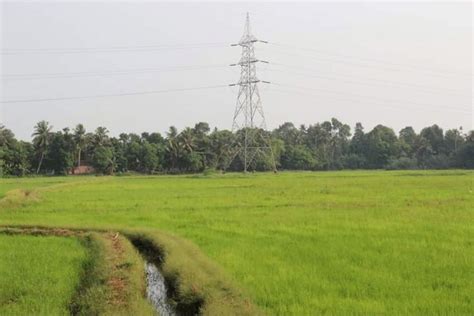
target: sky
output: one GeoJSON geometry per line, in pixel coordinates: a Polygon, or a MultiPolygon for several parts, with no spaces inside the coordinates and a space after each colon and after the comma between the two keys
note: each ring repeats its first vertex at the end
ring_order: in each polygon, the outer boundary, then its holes
{"type": "Polygon", "coordinates": [[[272,129],[287,121],[307,125],[335,118],[353,127],[360,121],[367,131],[379,123],[391,127],[397,132],[405,126],[413,126],[417,130],[435,123],[446,129],[463,127],[465,131],[473,129],[473,46],[472,3],[394,2],[261,2],[255,3],[233,2],[99,2],[95,1],[53,2],[22,2],[4,1],[0,4],[1,24],[0,40],[1,56],[0,122],[13,131],[19,139],[29,140],[36,121],[47,120],[57,130],[83,123],[88,132],[105,125],[113,136],[123,132],[164,132],[172,125],[181,128],[203,121],[221,129],[231,129],[238,89],[227,85],[239,81],[240,69],[228,65],[239,61],[241,48],[229,46],[242,36],[246,12],[250,14],[252,32],[258,38],[269,42],[256,44],[256,57],[270,62],[257,67],[257,78],[271,82],[259,86],[268,128],[272,129]],[[119,96],[67,99],[71,97],[110,95],[127,94],[119,96]],[[34,102],[8,102],[17,100],[41,100],[34,102]],[[191,90],[186,89],[215,86],[220,87],[191,90]],[[149,91],[159,91],[153,94],[134,94],[149,91]]]}

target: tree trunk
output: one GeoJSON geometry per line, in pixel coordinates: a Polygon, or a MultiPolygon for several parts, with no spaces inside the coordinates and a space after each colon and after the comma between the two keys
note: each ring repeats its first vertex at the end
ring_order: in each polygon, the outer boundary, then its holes
{"type": "Polygon", "coordinates": [[[78,162],[77,167],[80,167],[80,163],[81,153],[81,148],[79,148],[78,151],[78,162]]]}
{"type": "Polygon", "coordinates": [[[44,152],[42,152],[38,166],[36,173],[39,174],[40,169],[44,158],[44,152]]]}

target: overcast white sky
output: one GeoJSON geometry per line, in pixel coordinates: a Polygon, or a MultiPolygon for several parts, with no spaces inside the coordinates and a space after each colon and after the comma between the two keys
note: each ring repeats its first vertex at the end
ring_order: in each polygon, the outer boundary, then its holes
{"type": "MultiPolygon", "coordinates": [[[[253,31],[257,37],[275,44],[257,44],[257,56],[274,64],[259,65],[258,78],[280,84],[260,87],[268,128],[274,128],[288,120],[298,125],[315,123],[335,117],[352,126],[361,121],[367,130],[380,123],[398,130],[405,126],[413,126],[416,130],[435,123],[446,129],[462,126],[467,130],[473,127],[472,88],[473,12],[472,3],[353,2],[347,3],[214,3],[118,2],[1,2],[1,100],[10,100],[71,97],[196,87],[228,84],[238,80],[240,69],[226,66],[239,60],[240,49],[228,45],[238,41],[242,33],[246,10],[250,12],[253,31]]],[[[38,120],[47,120],[57,129],[83,123],[89,131],[104,125],[115,135],[121,132],[166,131],[171,124],[181,128],[203,120],[219,128],[231,128],[237,90],[227,87],[214,89],[116,97],[20,103],[1,103],[0,121],[22,139],[29,139],[34,125],[38,120]]]]}

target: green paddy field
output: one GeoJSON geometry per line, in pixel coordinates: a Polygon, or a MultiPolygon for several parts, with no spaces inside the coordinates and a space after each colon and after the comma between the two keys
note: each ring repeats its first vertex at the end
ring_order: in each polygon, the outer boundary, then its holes
{"type": "MultiPolygon", "coordinates": [[[[63,228],[88,232],[132,234],[150,236],[166,253],[164,274],[172,277],[179,284],[181,297],[198,296],[202,302],[201,313],[206,314],[329,315],[366,314],[467,315],[474,315],[474,171],[403,171],[305,172],[172,176],[68,177],[0,179],[0,225],[4,228],[63,228]],[[235,309],[226,310],[227,300],[232,301],[235,309]],[[240,305],[245,305],[245,314],[239,311],[240,305]]],[[[84,245],[75,237],[32,236],[20,233],[0,235],[0,313],[33,309],[61,314],[69,311],[87,260],[84,245]],[[37,283],[38,288],[31,289],[31,282],[37,283]],[[25,269],[24,264],[33,267],[33,271],[25,269]],[[55,300],[44,300],[53,295],[55,300]]],[[[140,287],[137,269],[126,286],[140,287]]],[[[124,261],[134,252],[125,243],[124,261]]],[[[113,252],[114,247],[103,248],[113,252]]],[[[149,312],[143,306],[138,310],[149,312]]]]}
{"type": "Polygon", "coordinates": [[[81,262],[85,259],[86,255],[85,251],[78,241],[70,238],[21,236],[0,235],[0,270],[1,276],[0,281],[0,315],[31,315],[38,314],[67,315],[68,311],[67,306],[76,286],[79,282],[81,262]]]}

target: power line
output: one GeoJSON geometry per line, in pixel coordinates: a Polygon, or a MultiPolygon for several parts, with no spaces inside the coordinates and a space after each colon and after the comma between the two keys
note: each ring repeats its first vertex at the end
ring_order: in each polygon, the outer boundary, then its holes
{"type": "Polygon", "coordinates": [[[6,48],[1,50],[27,51],[50,51],[81,50],[93,50],[116,49],[129,49],[152,48],[165,48],[186,47],[193,46],[216,45],[224,45],[228,46],[228,42],[205,42],[203,43],[176,44],[153,44],[147,45],[125,46],[120,46],[98,47],[68,47],[58,48],[60,47],[52,48],[6,48]]]}
{"type": "MultiPolygon", "coordinates": [[[[227,68],[228,65],[190,65],[188,66],[181,66],[157,68],[124,69],[122,70],[113,70],[97,72],[80,72],[58,73],[44,73],[22,74],[7,74],[0,77],[4,80],[24,80],[47,79],[77,78],[80,77],[96,77],[117,76],[135,74],[158,73],[172,71],[190,71],[208,69],[227,68]]],[[[375,85],[388,87],[392,87],[393,85],[404,86],[417,89],[422,92],[427,93],[438,93],[443,90],[447,91],[451,94],[463,96],[459,90],[435,87],[431,87],[420,85],[389,81],[381,79],[368,78],[364,78],[361,80],[373,81],[373,83],[362,82],[359,78],[356,78],[357,81],[348,80],[341,77],[336,77],[316,75],[311,73],[298,72],[285,70],[273,69],[266,69],[266,70],[293,74],[303,76],[328,80],[334,80],[353,84],[370,86],[375,85]]],[[[312,70],[292,65],[288,65],[279,63],[270,63],[273,65],[289,68],[299,68],[305,71],[309,72],[312,70]]]]}
{"type": "MultiPolygon", "coordinates": [[[[342,95],[346,95],[350,97],[356,97],[366,99],[372,99],[377,101],[388,102],[394,102],[402,104],[413,104],[413,105],[426,107],[428,111],[433,109],[433,105],[429,104],[418,103],[416,102],[404,100],[393,100],[375,97],[349,93],[344,93],[340,91],[336,91],[332,90],[315,88],[295,86],[284,84],[272,82],[272,84],[285,87],[307,91],[310,90],[314,91],[318,91],[333,94],[342,95]]],[[[450,107],[446,107],[444,108],[462,111],[465,109],[450,107]]],[[[469,113],[468,111],[464,113],[469,113]]]]}
{"type": "Polygon", "coordinates": [[[63,97],[51,98],[22,99],[10,100],[4,100],[0,101],[0,103],[6,104],[7,103],[18,103],[39,102],[48,101],[71,100],[83,99],[100,98],[122,96],[145,95],[150,94],[155,94],[175,92],[202,90],[218,88],[228,87],[228,85],[214,85],[212,86],[206,86],[185,88],[171,89],[157,90],[138,92],[132,92],[112,94],[104,94],[84,96],[63,97]]]}
{"type": "MultiPolygon", "coordinates": [[[[397,82],[388,81],[380,79],[364,78],[362,80],[367,80],[364,82],[357,78],[354,80],[347,80],[346,78],[330,76],[324,76],[299,72],[285,70],[275,69],[266,69],[269,71],[273,71],[292,74],[314,78],[318,78],[326,80],[335,80],[335,81],[353,84],[369,86],[381,86],[390,88],[394,86],[402,87],[406,87],[417,90],[426,93],[451,94],[460,96],[473,97],[462,94],[462,91],[458,90],[443,88],[439,88],[431,87],[420,85],[397,82]]],[[[279,63],[271,63],[274,65],[287,67],[291,68],[291,66],[287,66],[279,63]]]]}
{"type": "MultiPolygon", "coordinates": [[[[172,71],[190,71],[208,69],[227,68],[228,65],[198,65],[180,66],[157,68],[147,68],[131,69],[113,70],[97,72],[80,72],[58,73],[44,73],[22,74],[7,74],[0,77],[4,80],[24,80],[47,79],[77,78],[80,77],[93,77],[97,76],[101,77],[126,75],[135,74],[158,73],[172,71]]],[[[390,87],[394,85],[404,86],[417,89],[422,92],[427,93],[438,93],[443,90],[453,94],[463,96],[459,90],[435,87],[431,87],[420,85],[389,81],[381,79],[367,78],[362,79],[373,83],[362,82],[359,78],[356,78],[357,81],[348,80],[341,77],[322,76],[309,73],[275,69],[265,69],[271,71],[289,73],[297,75],[328,80],[334,80],[353,84],[370,86],[375,85],[390,87]]],[[[312,70],[292,65],[288,65],[279,63],[270,63],[273,65],[289,68],[299,68],[304,71],[309,72],[312,70]]]]}
{"type": "MultiPolygon", "coordinates": [[[[362,77],[358,76],[348,76],[344,73],[344,78],[351,78],[355,80],[359,80],[362,78],[362,80],[366,80],[370,81],[381,82],[389,84],[402,85],[417,87],[418,88],[431,89],[435,91],[444,90],[459,93],[463,91],[442,87],[434,87],[430,86],[411,83],[397,81],[393,81],[384,79],[376,78],[370,77],[372,78],[366,78],[362,77]]],[[[316,73],[320,73],[320,70],[317,69],[304,67],[296,65],[290,65],[279,63],[272,63],[272,65],[280,66],[291,69],[297,68],[298,70],[311,73],[311,74],[316,73]]]]}
{"type": "Polygon", "coordinates": [[[356,59],[360,61],[384,64],[394,66],[403,67],[431,72],[448,73],[458,75],[473,76],[472,73],[465,73],[461,71],[456,71],[444,69],[435,69],[427,67],[416,65],[407,64],[383,60],[370,58],[360,57],[337,53],[332,52],[322,51],[318,49],[304,47],[300,47],[288,44],[278,43],[269,42],[269,44],[276,46],[293,49],[312,52],[323,55],[330,56],[330,57],[337,56],[344,57],[342,58],[356,59]]]}
{"type": "MultiPolygon", "coordinates": [[[[327,61],[340,64],[346,64],[352,66],[373,69],[390,71],[403,72],[407,71],[407,69],[402,69],[391,67],[386,67],[376,66],[365,63],[360,63],[344,60],[331,59],[318,57],[318,56],[297,53],[285,51],[276,51],[279,53],[291,56],[304,57],[313,59],[321,61],[327,61]]],[[[472,74],[458,73],[455,74],[451,73],[436,73],[436,71],[432,71],[422,70],[425,76],[440,77],[448,77],[446,76],[452,77],[453,75],[471,77],[472,79],[472,74]]]]}
{"type": "Polygon", "coordinates": [[[25,74],[7,74],[0,77],[5,80],[20,80],[39,79],[70,78],[81,77],[119,75],[124,75],[146,73],[166,72],[171,71],[176,71],[199,70],[215,68],[227,68],[229,65],[196,65],[192,66],[178,66],[174,67],[152,68],[130,69],[117,70],[113,70],[98,72],[80,72],[58,73],[47,73],[25,74]]]}
{"type": "MultiPolygon", "coordinates": [[[[445,109],[433,108],[428,109],[424,108],[416,108],[412,107],[408,108],[404,107],[394,106],[372,102],[364,100],[348,97],[344,95],[340,95],[336,96],[329,96],[329,98],[339,100],[355,102],[367,104],[372,104],[378,107],[386,108],[395,110],[414,111],[412,110],[420,111],[425,113],[428,111],[433,111],[444,112],[449,111],[455,113],[461,113],[463,114],[468,113],[472,113],[468,111],[456,110],[445,109]]],[[[319,94],[301,91],[293,90],[278,89],[273,92],[281,92],[291,94],[299,94],[312,96],[317,97],[321,97],[321,95],[319,94]]]]}
{"type": "Polygon", "coordinates": [[[5,55],[13,55],[36,54],[66,54],[89,53],[116,52],[137,52],[156,51],[177,50],[181,50],[201,48],[205,48],[228,47],[228,43],[203,43],[199,44],[166,45],[131,46],[122,46],[95,48],[17,48],[1,49],[0,54],[5,55]]]}

